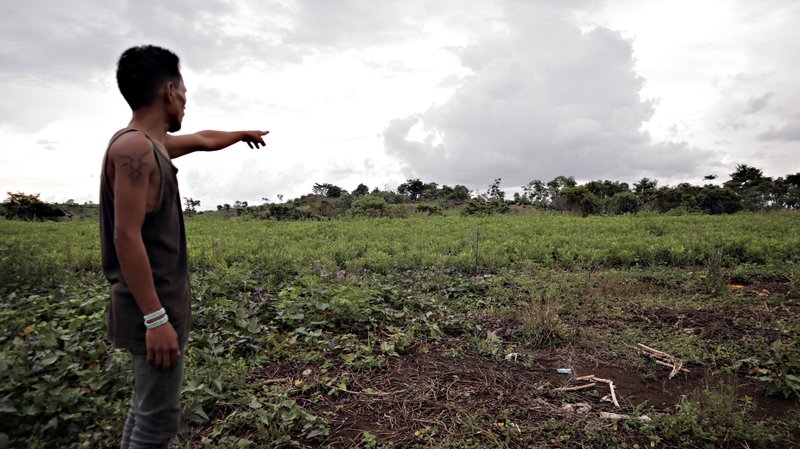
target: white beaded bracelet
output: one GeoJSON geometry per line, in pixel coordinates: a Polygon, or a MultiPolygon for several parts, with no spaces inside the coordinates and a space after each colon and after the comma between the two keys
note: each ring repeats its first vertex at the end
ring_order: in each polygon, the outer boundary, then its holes
{"type": "Polygon", "coordinates": [[[157,310],[157,311],[144,316],[143,318],[144,318],[145,323],[148,321],[153,319],[165,313],[165,309],[162,307],[161,309],[157,310]]]}
{"type": "Polygon", "coordinates": [[[145,323],[147,329],[153,329],[164,324],[168,321],[168,317],[166,313],[164,313],[163,317],[157,320],[150,323],[145,323]]]}

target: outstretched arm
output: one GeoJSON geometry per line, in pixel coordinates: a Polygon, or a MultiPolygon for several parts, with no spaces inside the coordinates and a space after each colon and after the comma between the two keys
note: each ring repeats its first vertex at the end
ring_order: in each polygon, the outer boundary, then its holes
{"type": "Polygon", "coordinates": [[[270,131],[235,131],[231,132],[207,130],[192,134],[177,136],[167,134],[164,146],[172,159],[197,151],[217,151],[228,147],[238,142],[246,142],[252,148],[259,148],[266,145],[263,138],[270,131]]]}

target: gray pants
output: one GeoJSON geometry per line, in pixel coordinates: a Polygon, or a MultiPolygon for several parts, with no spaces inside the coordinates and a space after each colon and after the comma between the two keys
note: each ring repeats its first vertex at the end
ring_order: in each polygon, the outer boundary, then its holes
{"type": "Polygon", "coordinates": [[[167,371],[162,371],[147,362],[146,355],[132,354],[134,385],[131,405],[123,432],[121,444],[121,449],[138,449],[151,448],[166,449],[177,434],[180,421],[180,393],[183,375],[184,361],[184,348],[181,348],[181,354],[173,367],[167,371]]]}

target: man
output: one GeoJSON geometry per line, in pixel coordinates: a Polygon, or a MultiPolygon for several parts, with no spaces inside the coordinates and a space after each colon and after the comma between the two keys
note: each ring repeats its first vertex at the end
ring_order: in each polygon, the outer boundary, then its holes
{"type": "Polygon", "coordinates": [[[256,149],[265,145],[263,137],[268,131],[245,131],[233,132],[205,131],[177,137],[169,134],[180,130],[186,103],[186,89],[180,72],[178,56],[168,50],[149,45],[127,49],[118,60],[117,80],[120,91],[132,110],[132,118],[128,126],[112,137],[103,161],[100,198],[100,229],[103,269],[111,284],[111,298],[108,335],[114,345],[131,351],[134,379],[132,402],[122,436],[122,448],[166,448],[177,432],[180,416],[179,395],[183,374],[184,352],[190,325],[190,294],[185,233],[175,168],[172,159],[197,151],[216,151],[241,141],[256,149]]]}

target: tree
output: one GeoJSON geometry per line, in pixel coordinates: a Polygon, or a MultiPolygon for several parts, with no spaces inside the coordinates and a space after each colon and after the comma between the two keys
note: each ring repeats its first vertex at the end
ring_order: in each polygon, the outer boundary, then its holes
{"type": "Polygon", "coordinates": [[[642,195],[653,192],[656,190],[658,182],[657,180],[644,177],[639,181],[633,184],[633,190],[637,195],[642,195]]]}
{"type": "Polygon", "coordinates": [[[389,205],[382,197],[378,196],[369,195],[358,199],[354,203],[349,213],[353,216],[357,216],[373,218],[380,218],[384,217],[397,218],[403,218],[408,216],[408,211],[404,205],[389,205]]]}
{"type": "Polygon", "coordinates": [[[361,183],[351,192],[351,195],[356,196],[364,196],[369,194],[369,189],[365,184],[361,183]]]}
{"type": "Polygon", "coordinates": [[[484,196],[488,201],[498,201],[503,202],[505,199],[505,192],[500,188],[501,178],[496,178],[493,182],[488,188],[484,196]]]}
{"type": "Polygon", "coordinates": [[[421,195],[421,199],[428,200],[434,200],[438,199],[441,192],[437,183],[433,182],[423,184],[423,187],[421,195]]]}
{"type": "Polygon", "coordinates": [[[185,207],[184,214],[189,215],[193,215],[197,213],[196,207],[201,205],[200,200],[195,200],[192,198],[184,197],[185,207]]]}
{"type": "Polygon", "coordinates": [[[560,197],[561,191],[566,188],[574,188],[577,184],[574,177],[560,175],[547,183],[549,197],[551,206],[556,210],[564,210],[564,205],[560,197]]]}
{"type": "Polygon", "coordinates": [[[315,183],[312,189],[312,193],[316,195],[321,196],[328,198],[339,198],[343,196],[346,192],[345,190],[338,186],[328,183],[315,183]]]}
{"type": "Polygon", "coordinates": [[[739,212],[742,208],[741,200],[736,192],[729,188],[722,188],[715,186],[704,189],[704,194],[700,202],[700,206],[705,213],[712,214],[729,214],[739,212]]]}
{"type": "Polygon", "coordinates": [[[657,211],[663,213],[680,206],[683,201],[683,196],[680,190],[665,186],[658,189],[652,194],[651,205],[657,211]]]}
{"type": "Polygon", "coordinates": [[[398,186],[397,192],[403,195],[407,195],[411,201],[415,201],[419,200],[424,190],[425,185],[420,179],[416,178],[417,179],[410,179],[403,183],[398,186]]]}
{"type": "Polygon", "coordinates": [[[560,193],[564,206],[568,209],[580,213],[583,218],[591,214],[596,214],[600,212],[602,207],[602,203],[598,197],[591,192],[584,186],[578,186],[576,187],[568,187],[561,190],[560,193]]]}
{"type": "Polygon", "coordinates": [[[541,180],[535,179],[524,186],[522,186],[524,196],[528,204],[532,205],[535,208],[543,210],[548,208],[551,203],[551,199],[550,192],[545,184],[541,180]]]}
{"type": "Polygon", "coordinates": [[[507,213],[510,207],[503,201],[489,201],[483,196],[476,196],[478,197],[471,198],[461,212],[462,215],[491,215],[497,213],[507,213]]]}
{"type": "Polygon", "coordinates": [[[31,221],[56,220],[71,217],[69,213],[39,199],[40,194],[33,194],[31,195],[20,192],[15,193],[7,192],[8,196],[5,202],[2,203],[3,207],[3,215],[8,219],[13,219],[31,221]]]}
{"type": "Polygon", "coordinates": [[[628,213],[635,214],[639,211],[640,207],[639,199],[633,192],[625,191],[627,192],[622,192],[615,195],[611,198],[609,208],[611,213],[618,214],[624,214],[628,213]]]}
{"type": "Polygon", "coordinates": [[[763,171],[754,167],[749,166],[745,164],[738,164],[734,172],[730,174],[731,179],[725,183],[726,187],[731,188],[736,191],[740,191],[757,186],[767,178],[763,176],[763,171]]]}
{"type": "Polygon", "coordinates": [[[466,186],[462,185],[456,185],[452,188],[452,192],[446,195],[446,199],[454,203],[459,204],[465,202],[469,200],[471,196],[470,191],[466,186]]]}
{"type": "Polygon", "coordinates": [[[745,164],[738,164],[734,172],[730,174],[731,180],[724,182],[724,187],[730,188],[740,196],[743,207],[748,210],[755,211],[764,209],[776,202],[776,187],[772,179],[764,176],[762,170],[756,168],[745,164]]]}
{"type": "Polygon", "coordinates": [[[800,172],[792,175],[788,175],[782,180],[781,185],[782,192],[781,193],[781,204],[785,207],[795,209],[800,208],[800,172]]]}
{"type": "Polygon", "coordinates": [[[633,191],[639,199],[641,205],[650,205],[651,202],[656,192],[657,188],[658,181],[654,179],[644,177],[637,182],[633,183],[633,191]]]}
{"type": "Polygon", "coordinates": [[[609,199],[619,193],[630,191],[628,183],[606,180],[598,181],[592,181],[586,184],[585,183],[586,188],[596,196],[602,200],[609,199]]]}

